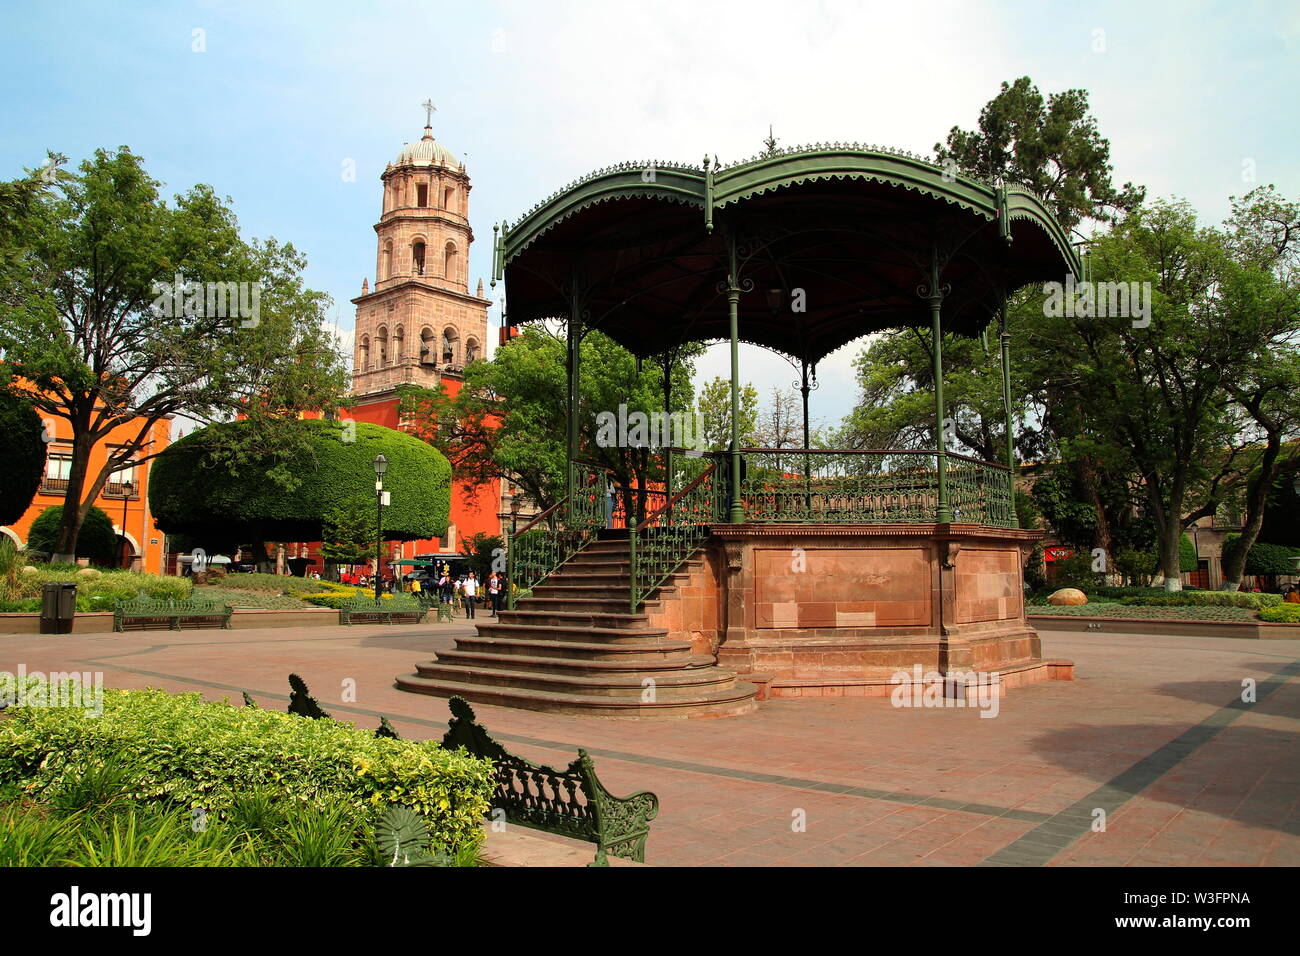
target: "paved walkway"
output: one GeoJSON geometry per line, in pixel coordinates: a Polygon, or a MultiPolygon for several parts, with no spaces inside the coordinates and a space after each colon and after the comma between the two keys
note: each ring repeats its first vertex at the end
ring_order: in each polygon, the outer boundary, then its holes
{"type": "MultiPolygon", "coordinates": [[[[1300,865],[1300,642],[1043,632],[1044,655],[1075,660],[1075,682],[1048,682],[1010,691],[992,720],[973,709],[894,708],[884,699],[819,699],[766,701],[755,714],[736,718],[652,722],[555,716],[476,705],[479,718],[498,739],[529,759],[564,765],[582,745],[596,757],[601,779],[617,794],[645,788],[658,792],[662,807],[648,843],[648,862],[665,865],[1300,865]],[[1241,702],[1243,680],[1254,681],[1256,703],[1241,702]],[[1100,811],[1105,813],[1105,832],[1093,830],[1100,811]]],[[[284,706],[289,671],[300,673],[326,708],[369,727],[386,714],[405,737],[440,737],[446,726],[446,701],[397,691],[391,681],[469,629],[460,624],[131,633],[114,635],[0,636],[0,670],[101,670],[108,686],[155,686],[238,700],[243,689],[269,706],[284,706]],[[356,701],[341,703],[344,680],[356,681],[356,701]]]]}

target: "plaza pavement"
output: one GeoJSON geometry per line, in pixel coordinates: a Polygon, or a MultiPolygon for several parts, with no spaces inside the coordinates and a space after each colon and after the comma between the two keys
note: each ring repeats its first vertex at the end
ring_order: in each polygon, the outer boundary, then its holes
{"type": "MultiPolygon", "coordinates": [[[[645,788],[659,794],[661,807],[647,846],[647,863],[662,865],[1298,865],[1300,855],[1300,642],[1043,632],[1043,656],[1076,661],[1076,681],[1042,683],[1009,691],[992,720],[973,709],[894,708],[887,699],[770,700],[748,717],[653,722],[556,716],[476,704],[480,721],[509,748],[534,761],[564,766],[581,746],[592,752],[601,779],[617,796],[645,788]],[[1242,703],[1243,679],[1255,682],[1257,703],[1242,703]],[[1098,808],[1106,812],[1104,833],[1092,829],[1098,808]]],[[[298,672],[333,715],[373,727],[382,713],[408,738],[440,738],[447,724],[446,701],[397,691],[391,683],[470,629],[459,622],[443,624],[71,635],[0,635],[0,671],[103,670],[106,686],[198,690],[217,700],[247,690],[265,706],[285,706],[288,672],[298,672]],[[340,702],[345,678],[356,680],[356,703],[340,702]]]]}

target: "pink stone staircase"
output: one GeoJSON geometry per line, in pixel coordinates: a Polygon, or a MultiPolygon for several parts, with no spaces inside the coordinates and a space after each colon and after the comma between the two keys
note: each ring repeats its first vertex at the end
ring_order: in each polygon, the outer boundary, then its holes
{"type": "MultiPolygon", "coordinates": [[[[476,623],[476,635],[456,639],[455,648],[417,666],[415,674],[397,678],[398,689],[441,697],[460,696],[472,702],[565,714],[649,718],[728,716],[751,712],[756,706],[757,687],[738,680],[734,671],[718,667],[712,655],[694,653],[689,642],[669,639],[667,630],[652,626],[646,614],[629,612],[630,558],[626,538],[594,541],[553,573],[512,611],[502,611],[498,619],[476,623]]],[[[659,601],[673,600],[670,587],[650,595],[659,601]]]]}

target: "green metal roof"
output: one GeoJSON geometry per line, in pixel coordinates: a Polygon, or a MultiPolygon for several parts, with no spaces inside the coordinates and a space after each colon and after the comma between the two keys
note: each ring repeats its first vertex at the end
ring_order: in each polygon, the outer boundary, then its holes
{"type": "Polygon", "coordinates": [[[1067,271],[1078,272],[1078,261],[1063,229],[1040,198],[1020,187],[1003,187],[951,172],[918,156],[854,144],[819,144],[813,147],[786,149],[729,166],[693,166],[660,162],[626,163],[596,171],[548,197],[498,235],[494,273],[506,281],[508,321],[512,324],[570,314],[573,288],[579,289],[588,321],[639,355],[652,355],[681,342],[727,338],[727,306],[718,283],[726,274],[728,233],[741,245],[741,276],[754,284],[741,298],[741,339],[814,361],[852,340],[884,328],[929,324],[928,306],[916,295],[916,284],[927,280],[931,246],[937,240],[948,258],[940,280],[953,288],[943,307],[945,327],[974,336],[987,323],[1002,295],[1033,282],[1063,279],[1067,271]],[[787,300],[796,288],[805,291],[807,312],[789,313],[787,300]]]}

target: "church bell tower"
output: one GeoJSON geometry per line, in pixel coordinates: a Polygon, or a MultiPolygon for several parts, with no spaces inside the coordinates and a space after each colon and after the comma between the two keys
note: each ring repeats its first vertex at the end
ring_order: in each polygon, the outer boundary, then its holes
{"type": "Polygon", "coordinates": [[[426,122],[421,140],[406,145],[382,173],[383,199],[381,216],[374,228],[378,239],[374,288],[363,279],[361,295],[352,300],[356,308],[352,394],[363,400],[385,398],[401,383],[434,387],[445,378],[460,381],[465,365],[484,357],[489,300],[484,297],[481,278],[473,295],[469,291],[469,250],[474,237],[468,220],[470,181],[464,164],[433,137],[431,123],[432,103],[425,102],[426,122]]]}

